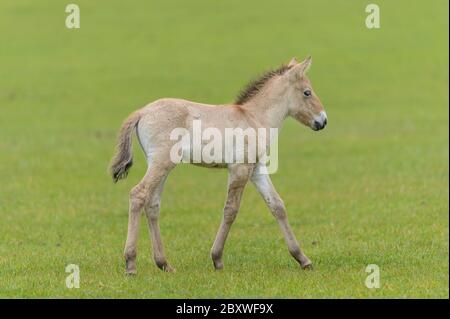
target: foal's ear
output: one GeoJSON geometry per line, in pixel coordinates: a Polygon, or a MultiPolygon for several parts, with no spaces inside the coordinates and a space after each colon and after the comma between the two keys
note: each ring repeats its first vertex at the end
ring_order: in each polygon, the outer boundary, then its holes
{"type": "Polygon", "coordinates": [[[294,56],[289,63],[288,66],[288,67],[292,67],[298,64],[298,62],[296,58],[294,56]]]}
{"type": "Polygon", "coordinates": [[[297,80],[301,77],[307,72],[310,67],[312,63],[312,58],[313,57],[309,56],[304,61],[300,63],[295,65],[288,73],[289,78],[293,81],[297,80]]]}
{"type": "Polygon", "coordinates": [[[303,74],[307,72],[310,67],[312,63],[312,56],[308,56],[301,64],[303,67],[303,74]]]}

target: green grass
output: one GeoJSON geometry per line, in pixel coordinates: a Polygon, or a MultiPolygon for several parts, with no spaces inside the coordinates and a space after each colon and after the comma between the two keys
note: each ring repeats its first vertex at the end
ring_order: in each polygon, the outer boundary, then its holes
{"type": "Polygon", "coordinates": [[[103,1],[76,0],[81,9],[81,30],[65,29],[65,3],[54,1],[23,1],[3,0],[0,4],[0,246],[0,297],[146,297],[259,297],[322,298],[449,297],[448,78],[448,2],[444,0],[426,1],[377,1],[381,9],[381,30],[369,30],[364,26],[366,1],[199,1],[103,1]],[[302,271],[288,253],[277,224],[252,186],[246,188],[240,212],[226,245],[223,272],[215,272],[208,254],[220,222],[226,190],[226,171],[180,166],[170,176],[163,196],[161,226],[168,260],[178,271],[169,275],[158,270],[151,259],[151,247],[144,217],[141,224],[137,277],[125,277],[122,253],[126,235],[128,190],[140,180],[146,168],[142,153],[135,144],[135,164],[127,180],[114,186],[106,172],[120,123],[131,111],[159,97],[180,97],[208,103],[227,103],[249,78],[296,55],[300,58],[312,53],[314,60],[310,76],[328,112],[329,126],[318,134],[289,119],[280,136],[280,168],[272,178],[287,207],[291,223],[305,251],[316,265],[314,272],[302,271]],[[65,288],[65,265],[72,263],[81,266],[81,289],[65,288]],[[381,289],[367,289],[364,284],[367,264],[378,264],[381,270],[381,289]]]}

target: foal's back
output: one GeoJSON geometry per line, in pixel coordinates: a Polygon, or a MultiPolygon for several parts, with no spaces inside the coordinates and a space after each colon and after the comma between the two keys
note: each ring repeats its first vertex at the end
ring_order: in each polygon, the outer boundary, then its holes
{"type": "Polygon", "coordinates": [[[200,103],[182,99],[167,98],[154,101],[141,109],[142,115],[138,125],[138,134],[145,133],[152,135],[166,132],[170,133],[174,128],[185,128],[191,131],[194,120],[200,120],[203,128],[214,127],[222,131],[227,127],[241,127],[245,128],[250,126],[248,117],[240,106],[231,104],[227,105],[215,105],[200,103]]]}

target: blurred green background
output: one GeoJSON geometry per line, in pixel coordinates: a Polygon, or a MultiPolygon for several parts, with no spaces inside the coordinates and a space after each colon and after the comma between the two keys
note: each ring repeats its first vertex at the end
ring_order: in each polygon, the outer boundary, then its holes
{"type": "Polygon", "coordinates": [[[75,1],[81,8],[81,29],[66,29],[65,1],[0,1],[0,297],[160,297],[233,297],[320,298],[449,297],[448,194],[448,2],[444,0],[422,1],[376,1],[381,10],[381,29],[367,29],[365,7],[372,1],[298,1],[206,1],[75,1]],[[280,167],[272,178],[287,207],[293,229],[316,268],[313,272],[303,272],[289,255],[277,225],[251,184],[246,190],[241,209],[224,251],[225,271],[215,273],[208,253],[220,222],[226,191],[226,171],[180,166],[170,176],[162,199],[161,230],[169,262],[178,270],[173,274],[161,273],[152,262],[146,220],[141,221],[137,277],[125,277],[122,253],[126,235],[129,189],[139,181],[147,166],[135,142],[135,164],[127,180],[114,186],[105,170],[113,151],[116,133],[123,119],[132,111],[160,97],[179,97],[212,104],[230,103],[243,84],[266,69],[311,54],[314,61],[309,74],[329,116],[327,129],[317,134],[289,119],[280,136],[280,167]],[[364,284],[367,264],[378,264],[381,271],[381,288],[369,290],[364,284]],[[78,264],[81,272],[80,289],[65,288],[65,265],[78,264]]]}

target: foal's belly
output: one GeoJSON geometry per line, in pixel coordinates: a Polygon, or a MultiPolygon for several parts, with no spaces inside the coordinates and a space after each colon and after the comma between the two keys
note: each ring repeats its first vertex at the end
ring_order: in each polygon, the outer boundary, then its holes
{"type": "Polygon", "coordinates": [[[229,165],[225,163],[190,163],[193,165],[206,168],[225,168],[229,165]]]}
{"type": "Polygon", "coordinates": [[[226,162],[222,152],[222,156],[215,156],[208,152],[204,152],[205,145],[203,143],[196,155],[194,152],[192,144],[188,143],[184,143],[182,146],[182,150],[181,163],[187,163],[202,167],[211,168],[223,168],[227,167],[228,163],[226,162]]]}

